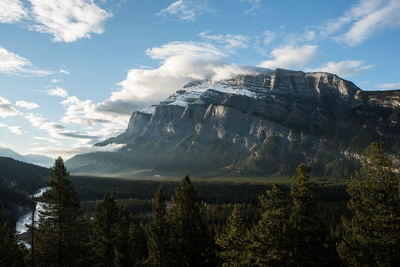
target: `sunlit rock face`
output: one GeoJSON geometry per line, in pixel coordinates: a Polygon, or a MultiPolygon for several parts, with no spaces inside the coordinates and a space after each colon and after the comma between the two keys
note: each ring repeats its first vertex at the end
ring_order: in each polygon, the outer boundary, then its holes
{"type": "Polygon", "coordinates": [[[299,162],[305,162],[311,165],[316,175],[325,176],[346,176],[360,165],[357,156],[373,141],[384,141],[388,143],[389,152],[396,158],[400,151],[400,91],[363,91],[351,82],[329,73],[308,73],[279,69],[274,71],[266,70],[253,75],[239,75],[231,79],[217,80],[192,81],[157,105],[133,113],[126,131],[119,136],[107,140],[96,145],[102,146],[112,143],[127,144],[117,152],[78,155],[67,162],[71,171],[77,173],[127,175],[160,173],[173,174],[190,173],[202,175],[291,175],[299,162]]]}

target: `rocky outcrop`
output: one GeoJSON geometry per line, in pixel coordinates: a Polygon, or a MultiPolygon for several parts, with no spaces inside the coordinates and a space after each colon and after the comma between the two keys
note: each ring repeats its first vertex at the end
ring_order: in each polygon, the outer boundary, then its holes
{"type": "Polygon", "coordinates": [[[159,104],[150,109],[134,112],[129,122],[127,130],[119,136],[107,140],[97,145],[102,146],[111,143],[127,144],[115,153],[95,153],[77,156],[66,162],[72,172],[85,173],[100,168],[101,172],[113,173],[118,170],[126,173],[146,169],[156,173],[163,172],[171,173],[177,170],[192,173],[245,174],[266,175],[275,173],[284,174],[291,174],[299,162],[311,163],[318,175],[344,176],[353,171],[358,160],[345,155],[360,154],[371,141],[386,141],[392,154],[396,157],[400,150],[400,140],[399,107],[400,91],[385,91],[373,92],[363,91],[351,82],[329,73],[308,73],[278,69],[274,71],[267,70],[256,75],[239,75],[232,79],[220,81],[207,80],[191,82],[159,104]],[[112,166],[105,170],[101,165],[112,166]]]}

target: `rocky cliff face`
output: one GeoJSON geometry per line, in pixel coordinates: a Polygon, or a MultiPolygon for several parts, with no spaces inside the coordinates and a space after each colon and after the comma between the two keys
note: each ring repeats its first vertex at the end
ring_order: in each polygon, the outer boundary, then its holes
{"type": "Polygon", "coordinates": [[[277,174],[292,174],[299,162],[306,162],[312,165],[316,175],[345,176],[351,173],[359,162],[353,157],[360,154],[371,141],[386,141],[392,155],[400,155],[400,91],[389,91],[369,92],[361,90],[351,82],[342,79],[336,75],[325,73],[308,73],[278,69],[274,71],[265,71],[256,75],[240,75],[230,80],[216,81],[208,80],[191,82],[159,104],[144,110],[134,112],[125,133],[96,145],[102,146],[111,143],[127,144],[117,152],[78,155],[66,163],[73,173],[92,173],[94,169],[101,173],[115,173],[131,174],[145,171],[153,173],[202,173],[227,175],[240,174],[264,175],[277,174]]]}

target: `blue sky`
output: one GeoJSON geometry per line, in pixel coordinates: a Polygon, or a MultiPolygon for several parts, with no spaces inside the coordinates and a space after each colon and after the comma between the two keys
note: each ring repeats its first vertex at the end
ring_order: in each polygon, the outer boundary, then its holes
{"type": "MultiPolygon", "coordinates": [[[[0,0],[0,146],[7,147],[23,154],[34,153],[68,158],[77,153],[94,151],[93,144],[122,132],[126,128],[131,112],[144,108],[163,99],[191,80],[204,78],[223,79],[239,73],[249,72],[248,65],[274,69],[278,67],[296,70],[330,72],[352,81],[363,90],[387,90],[400,88],[400,0],[337,1],[206,0],[0,0]]],[[[103,149],[110,150],[119,146],[111,146],[103,149]]]]}

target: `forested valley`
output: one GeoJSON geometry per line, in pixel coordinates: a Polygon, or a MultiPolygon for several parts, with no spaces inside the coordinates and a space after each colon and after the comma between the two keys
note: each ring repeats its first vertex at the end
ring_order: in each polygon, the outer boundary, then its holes
{"type": "Polygon", "coordinates": [[[362,168],[346,181],[332,182],[317,180],[310,176],[310,167],[303,163],[298,166],[296,175],[291,180],[269,184],[253,182],[246,183],[220,182],[199,182],[186,176],[180,181],[131,181],[104,179],[94,184],[90,177],[70,177],[62,159],[58,158],[50,171],[50,178],[42,185],[50,188],[38,199],[33,198],[29,201],[39,201],[44,208],[37,211],[39,215],[36,222],[27,225],[28,231],[22,235],[17,235],[12,224],[4,216],[0,207],[0,266],[400,266],[400,212],[399,175],[392,167],[391,159],[384,153],[385,143],[372,143],[362,156],[362,168]]]}

